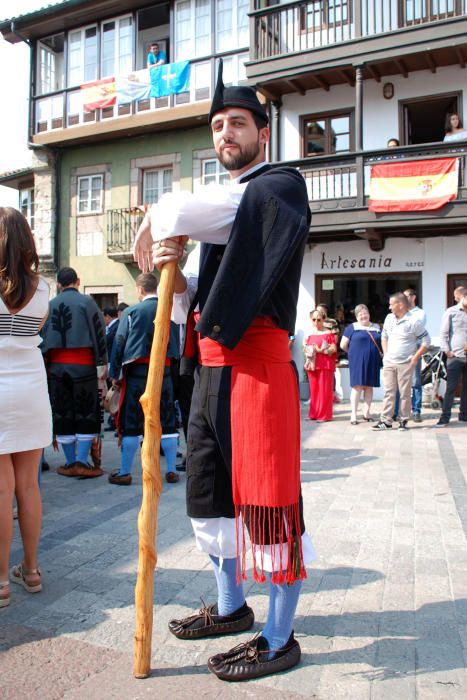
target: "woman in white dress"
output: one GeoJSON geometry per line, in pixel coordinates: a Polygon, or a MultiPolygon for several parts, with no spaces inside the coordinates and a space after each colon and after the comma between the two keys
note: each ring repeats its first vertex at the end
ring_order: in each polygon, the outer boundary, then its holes
{"type": "Polygon", "coordinates": [[[452,141],[467,140],[467,130],[463,126],[459,114],[455,113],[446,115],[445,132],[444,142],[452,141]]]}
{"type": "Polygon", "coordinates": [[[13,531],[12,502],[16,493],[20,528],[24,552],[23,561],[10,570],[10,580],[21,585],[30,593],[39,592],[42,587],[37,558],[40,535],[42,509],[38,478],[38,468],[42,449],[51,442],[52,434],[51,410],[48,395],[46,373],[39,345],[41,341],[39,331],[47,315],[49,291],[48,284],[36,273],[39,262],[33,237],[26,219],[16,209],[0,207],[0,469],[0,609],[10,603],[10,588],[8,580],[8,564],[13,531]]]}

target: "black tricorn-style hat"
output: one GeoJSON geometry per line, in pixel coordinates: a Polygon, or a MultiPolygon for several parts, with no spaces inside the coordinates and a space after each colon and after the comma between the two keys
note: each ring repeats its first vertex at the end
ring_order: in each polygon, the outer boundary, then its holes
{"type": "Polygon", "coordinates": [[[258,99],[255,90],[248,86],[233,86],[225,87],[223,80],[223,61],[219,58],[219,65],[217,82],[208,119],[210,124],[215,114],[224,109],[230,107],[239,107],[250,111],[264,120],[266,125],[269,121],[267,113],[263,106],[258,99]]]}

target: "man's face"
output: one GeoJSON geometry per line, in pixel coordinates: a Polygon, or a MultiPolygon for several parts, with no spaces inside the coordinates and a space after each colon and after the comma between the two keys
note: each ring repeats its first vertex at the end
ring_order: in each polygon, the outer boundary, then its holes
{"type": "Polygon", "coordinates": [[[408,291],[404,291],[404,296],[407,298],[408,302],[409,308],[414,308],[415,306],[415,296],[413,295],[408,291]]]}
{"type": "Polygon", "coordinates": [[[159,46],[156,44],[155,44],[150,47],[150,52],[154,54],[154,55],[158,54],[159,50],[159,46]]]}
{"type": "Polygon", "coordinates": [[[238,108],[227,108],[214,115],[211,125],[215,150],[219,160],[229,172],[241,171],[262,161],[264,157],[264,151],[262,147],[267,141],[269,137],[269,129],[265,127],[258,130],[252,114],[249,110],[238,108]]]}
{"type": "Polygon", "coordinates": [[[389,303],[389,308],[392,313],[398,318],[404,316],[407,311],[406,306],[395,298],[391,296],[389,303]]]}

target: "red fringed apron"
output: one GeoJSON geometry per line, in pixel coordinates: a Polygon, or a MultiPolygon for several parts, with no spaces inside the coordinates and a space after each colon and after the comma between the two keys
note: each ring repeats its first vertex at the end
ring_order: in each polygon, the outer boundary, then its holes
{"type": "Polygon", "coordinates": [[[248,523],[254,563],[253,576],[256,581],[265,582],[264,565],[264,554],[269,545],[266,540],[277,545],[270,547],[273,583],[291,583],[306,576],[302,552],[299,504],[300,480],[300,427],[298,387],[289,349],[287,332],[276,327],[271,319],[262,317],[254,320],[233,351],[208,338],[198,338],[200,365],[212,367],[232,366],[231,386],[232,486],[236,517],[237,539],[237,554],[240,560],[241,576],[246,580],[245,522],[248,523]],[[244,528],[241,539],[238,527],[244,528]],[[283,544],[287,545],[287,560],[283,544]]]}

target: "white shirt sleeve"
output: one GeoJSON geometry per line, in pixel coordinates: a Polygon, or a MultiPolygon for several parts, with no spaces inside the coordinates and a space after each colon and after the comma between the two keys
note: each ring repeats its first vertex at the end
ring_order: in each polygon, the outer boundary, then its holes
{"type": "Polygon", "coordinates": [[[175,293],[173,298],[172,319],[175,323],[180,324],[186,323],[189,309],[196,292],[198,283],[200,255],[201,246],[199,242],[188,256],[183,270],[187,283],[187,289],[183,292],[179,294],[175,293]]]}
{"type": "Polygon", "coordinates": [[[229,185],[212,185],[200,188],[196,193],[192,193],[184,191],[164,194],[157,204],[151,206],[150,213],[152,238],[156,241],[179,235],[185,235],[195,240],[215,244],[226,244],[243,194],[248,184],[233,183],[229,185]]]}

